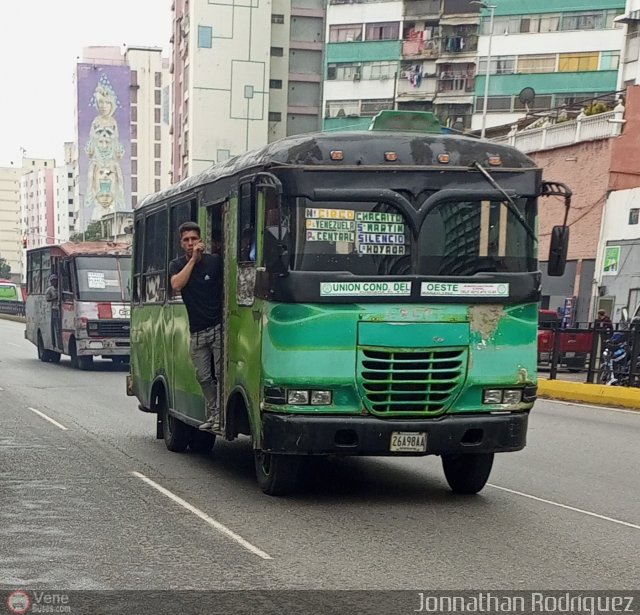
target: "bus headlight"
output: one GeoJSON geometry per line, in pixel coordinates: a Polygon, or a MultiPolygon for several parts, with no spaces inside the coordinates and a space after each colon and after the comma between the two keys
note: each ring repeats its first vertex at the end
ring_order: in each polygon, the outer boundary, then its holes
{"type": "Polygon", "coordinates": [[[498,404],[502,403],[502,389],[485,389],[483,395],[483,404],[498,404]]]}
{"type": "Polygon", "coordinates": [[[309,405],[309,390],[287,390],[287,404],[296,405],[309,405]]]}
{"type": "Polygon", "coordinates": [[[327,390],[315,390],[311,392],[311,405],[330,405],[332,401],[332,396],[331,391],[327,390]]]}
{"type": "Polygon", "coordinates": [[[519,404],[522,400],[522,389],[515,389],[511,390],[507,389],[503,391],[503,399],[502,403],[507,404],[519,404]]]}

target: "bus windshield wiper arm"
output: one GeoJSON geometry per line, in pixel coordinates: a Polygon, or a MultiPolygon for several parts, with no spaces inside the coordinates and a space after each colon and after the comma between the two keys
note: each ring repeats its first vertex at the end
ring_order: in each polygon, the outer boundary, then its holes
{"type": "Polygon", "coordinates": [[[520,212],[512,198],[508,195],[485,168],[478,162],[474,161],[471,166],[479,171],[489,183],[505,197],[507,205],[509,209],[524,228],[534,242],[538,241],[534,231],[520,212]]]}

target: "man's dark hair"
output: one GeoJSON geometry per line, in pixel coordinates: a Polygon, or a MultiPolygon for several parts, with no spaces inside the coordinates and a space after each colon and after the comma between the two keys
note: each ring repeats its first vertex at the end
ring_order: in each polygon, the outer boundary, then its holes
{"type": "Polygon", "coordinates": [[[201,237],[201,231],[200,226],[196,223],[191,221],[187,221],[180,225],[179,230],[179,234],[181,238],[183,233],[189,231],[193,231],[197,232],[199,237],[201,237]]]}

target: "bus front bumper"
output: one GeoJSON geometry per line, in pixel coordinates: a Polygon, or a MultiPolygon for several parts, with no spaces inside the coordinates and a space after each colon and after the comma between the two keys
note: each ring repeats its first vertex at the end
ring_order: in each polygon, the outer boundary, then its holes
{"type": "Polygon", "coordinates": [[[262,450],[274,453],[321,455],[325,454],[381,456],[386,455],[422,455],[454,453],[478,453],[518,451],[525,447],[528,421],[528,411],[507,414],[457,415],[446,415],[436,418],[412,420],[390,419],[381,419],[373,417],[306,416],[277,414],[265,412],[263,416],[263,437],[262,450]],[[399,452],[391,450],[392,435],[397,432],[426,434],[426,450],[421,452],[399,452]]]}

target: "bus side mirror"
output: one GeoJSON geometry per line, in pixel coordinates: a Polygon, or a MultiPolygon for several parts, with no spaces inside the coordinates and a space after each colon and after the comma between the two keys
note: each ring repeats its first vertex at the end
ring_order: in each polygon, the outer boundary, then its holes
{"type": "Polygon", "coordinates": [[[288,274],[290,261],[289,253],[285,243],[281,241],[275,242],[276,241],[265,243],[265,264],[268,271],[277,275],[284,276],[288,274]]]}
{"type": "Polygon", "coordinates": [[[569,241],[569,227],[565,226],[554,226],[552,230],[548,263],[547,275],[556,277],[564,275],[568,251],[569,241]]]}

